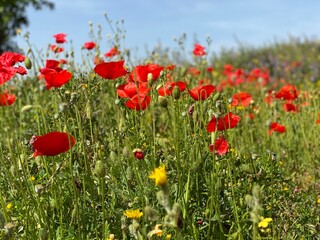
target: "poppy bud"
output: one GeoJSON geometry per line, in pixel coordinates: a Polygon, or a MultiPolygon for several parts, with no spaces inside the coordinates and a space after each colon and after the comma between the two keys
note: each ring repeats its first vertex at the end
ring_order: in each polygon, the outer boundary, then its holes
{"type": "Polygon", "coordinates": [[[159,95],[158,99],[161,106],[165,108],[168,106],[168,101],[166,97],[160,96],[159,95]]]}
{"type": "Polygon", "coordinates": [[[21,112],[26,112],[32,109],[34,107],[31,105],[24,105],[26,106],[22,107],[21,112]]]}
{"type": "Polygon", "coordinates": [[[25,66],[27,69],[31,69],[32,65],[32,62],[31,61],[27,56],[24,61],[25,66]]]}
{"type": "Polygon", "coordinates": [[[88,101],[86,105],[86,110],[85,108],[86,116],[88,119],[91,119],[92,115],[91,111],[91,107],[89,101],[88,101]]]}
{"type": "Polygon", "coordinates": [[[137,148],[133,150],[133,153],[135,157],[136,158],[140,160],[144,158],[144,154],[142,150],[138,148],[137,148]]]}
{"type": "Polygon", "coordinates": [[[147,77],[147,81],[149,86],[152,86],[153,82],[153,77],[152,73],[148,73],[147,77]]]}
{"type": "Polygon", "coordinates": [[[174,86],[172,94],[174,98],[174,99],[178,100],[180,97],[181,93],[180,89],[177,85],[175,86],[174,86]]]}
{"type": "Polygon", "coordinates": [[[98,160],[95,165],[95,172],[98,177],[102,178],[106,175],[106,171],[105,164],[100,160],[98,160]]]}

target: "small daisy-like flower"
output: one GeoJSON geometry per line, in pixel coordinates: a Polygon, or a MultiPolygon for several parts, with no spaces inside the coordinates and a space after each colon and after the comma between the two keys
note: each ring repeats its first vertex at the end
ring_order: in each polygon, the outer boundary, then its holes
{"type": "Polygon", "coordinates": [[[150,179],[154,179],[155,181],[155,185],[158,186],[162,186],[166,185],[167,181],[167,176],[165,168],[165,166],[164,165],[154,169],[149,176],[150,179]]]}
{"type": "Polygon", "coordinates": [[[143,216],[143,212],[142,212],[138,209],[134,210],[126,210],[124,213],[125,216],[130,219],[138,219],[142,217],[143,216]]]}
{"type": "Polygon", "coordinates": [[[261,228],[267,228],[270,222],[272,222],[272,218],[267,218],[261,217],[261,221],[258,223],[258,227],[261,228]]]}

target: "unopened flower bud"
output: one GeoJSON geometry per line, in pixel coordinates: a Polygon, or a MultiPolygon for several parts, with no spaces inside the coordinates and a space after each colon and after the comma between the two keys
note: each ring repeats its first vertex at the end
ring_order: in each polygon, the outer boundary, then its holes
{"type": "Polygon", "coordinates": [[[31,61],[27,56],[24,61],[25,66],[27,69],[31,69],[32,65],[32,62],[31,61]]]}
{"type": "Polygon", "coordinates": [[[102,178],[106,175],[106,171],[105,164],[100,160],[98,160],[95,165],[95,172],[98,177],[102,178]]]}
{"type": "Polygon", "coordinates": [[[22,107],[21,112],[26,112],[32,109],[34,107],[31,105],[24,105],[26,106],[22,107]]]}
{"type": "Polygon", "coordinates": [[[178,100],[180,98],[181,94],[180,88],[178,86],[174,86],[172,94],[174,98],[174,99],[178,100]]]}
{"type": "Polygon", "coordinates": [[[159,95],[158,99],[161,106],[165,108],[168,106],[168,101],[166,97],[160,96],[159,95]]]}
{"type": "Polygon", "coordinates": [[[148,73],[147,77],[147,81],[149,86],[152,86],[153,82],[153,77],[152,73],[148,73]]]}
{"type": "Polygon", "coordinates": [[[219,92],[214,95],[212,100],[214,101],[212,102],[215,102],[220,99],[221,95],[221,93],[219,92]]]}

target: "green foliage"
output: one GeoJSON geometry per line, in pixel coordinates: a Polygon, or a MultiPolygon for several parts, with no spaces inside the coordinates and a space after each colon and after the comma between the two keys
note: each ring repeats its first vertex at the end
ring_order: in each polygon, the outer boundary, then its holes
{"type": "MultiPolygon", "coordinates": [[[[249,72],[255,67],[266,67],[271,71],[271,82],[265,86],[253,82],[225,88],[218,94],[214,94],[204,101],[194,101],[186,91],[159,99],[157,89],[170,80],[165,70],[153,85],[151,92],[152,104],[144,111],[133,111],[124,106],[124,99],[117,99],[116,88],[126,80],[109,81],[101,78],[92,71],[91,61],[95,53],[87,53],[80,71],[70,60],[67,68],[73,71],[73,77],[68,84],[56,89],[45,90],[43,82],[31,77],[9,80],[12,91],[19,97],[11,107],[0,107],[0,202],[1,206],[0,227],[3,238],[26,239],[115,239],[154,239],[207,239],[316,239],[319,234],[320,189],[319,182],[320,156],[318,139],[320,127],[316,122],[320,110],[319,77],[313,69],[302,66],[317,63],[319,52],[317,42],[307,42],[299,44],[276,44],[266,49],[241,49],[233,56],[224,53],[213,61],[214,72],[206,73],[207,61],[197,58],[194,65],[201,71],[197,77],[187,73],[188,64],[177,66],[170,76],[176,81],[186,80],[189,89],[198,84],[199,80],[207,79],[211,84],[218,85],[224,80],[223,64],[230,63],[249,72]],[[34,158],[29,140],[34,135],[42,135],[51,131],[64,131],[74,136],[77,142],[71,150],[56,156],[41,156],[34,158]],[[209,146],[221,133],[207,133],[206,127],[213,114],[223,114],[230,111],[240,116],[242,120],[236,128],[223,131],[231,146],[227,154],[219,156],[209,151],[209,146]],[[300,91],[298,99],[293,101],[302,107],[298,113],[286,112],[282,109],[283,100],[278,100],[269,105],[263,99],[270,90],[278,91],[285,76],[285,83],[295,83],[300,91]],[[230,99],[234,94],[241,91],[251,92],[254,100],[248,107],[230,107],[230,99]],[[151,171],[160,166],[165,166],[168,182],[156,186],[150,177],[151,171]],[[268,135],[269,123],[277,120],[286,126],[287,132],[268,135]],[[273,69],[264,61],[269,52],[276,61],[273,69]],[[133,152],[137,148],[144,152],[144,159],[135,158],[133,152]],[[137,210],[135,217],[128,217],[125,210],[137,210]],[[302,65],[292,67],[292,63],[298,60],[302,65]],[[281,55],[286,48],[286,59],[281,55]],[[288,69],[280,67],[286,62],[288,69]],[[247,118],[254,112],[255,118],[247,118]],[[161,231],[162,236],[155,235],[161,231]]],[[[153,53],[148,61],[156,62],[164,61],[162,53],[153,53]]],[[[44,66],[40,64],[32,64],[33,70],[44,66]]],[[[40,58],[31,58],[32,62],[37,62],[40,58]]],[[[162,65],[173,63],[169,60],[162,65]]]]}

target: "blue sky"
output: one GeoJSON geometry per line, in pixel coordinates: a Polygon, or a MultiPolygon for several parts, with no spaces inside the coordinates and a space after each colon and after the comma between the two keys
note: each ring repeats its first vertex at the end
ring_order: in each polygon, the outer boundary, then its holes
{"type": "MultiPolygon", "coordinates": [[[[89,34],[89,21],[92,21],[95,30],[97,25],[101,23],[103,41],[100,48],[103,52],[109,49],[111,45],[107,38],[112,32],[104,16],[105,12],[113,22],[113,27],[115,22],[124,19],[125,38],[124,43],[126,48],[138,49],[137,54],[143,54],[146,47],[150,50],[159,43],[164,47],[168,47],[172,49],[178,49],[178,44],[172,39],[180,37],[183,33],[187,34],[186,48],[191,54],[193,43],[198,42],[206,47],[206,37],[210,36],[212,40],[211,51],[218,53],[222,47],[229,48],[238,46],[238,41],[244,44],[252,46],[260,46],[277,41],[288,40],[289,36],[313,38],[319,37],[320,33],[320,1],[314,0],[270,0],[266,1],[258,0],[164,0],[160,1],[149,0],[55,0],[56,8],[52,11],[48,10],[36,11],[29,7],[28,11],[30,25],[22,29],[23,34],[27,29],[30,33],[30,42],[39,49],[47,47],[49,43],[55,43],[52,35],[62,32],[68,34],[67,40],[71,40],[76,52],[79,51],[84,42],[92,40],[89,34]]],[[[17,37],[18,44],[25,49],[26,44],[22,37],[17,37]]]]}

